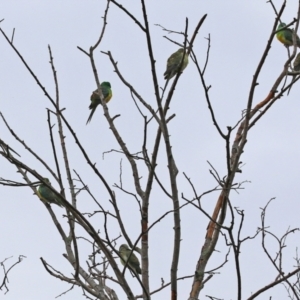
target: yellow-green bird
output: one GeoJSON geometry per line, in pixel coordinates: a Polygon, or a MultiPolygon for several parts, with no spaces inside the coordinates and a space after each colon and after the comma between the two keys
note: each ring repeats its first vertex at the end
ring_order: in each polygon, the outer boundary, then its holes
{"type": "MultiPolygon", "coordinates": [[[[90,122],[93,115],[98,105],[101,104],[101,100],[97,90],[95,90],[92,94],[90,98],[91,102],[89,109],[92,110],[90,114],[86,124],[87,124],[90,122]]],[[[104,99],[105,102],[108,103],[112,97],[112,95],[111,84],[108,82],[102,82],[100,85],[101,89],[104,99]]]]}
{"type": "Polygon", "coordinates": [[[185,52],[183,48],[180,48],[179,50],[174,53],[168,58],[167,63],[166,72],[165,70],[164,76],[165,80],[169,80],[176,75],[179,71],[181,72],[185,69],[188,64],[188,56],[186,52],[185,52]],[[183,57],[183,62],[182,63],[182,59],[183,57]],[[184,59],[183,56],[183,54],[184,55],[184,59]],[[180,67],[181,65],[181,69],[180,67]]]}
{"type": "Polygon", "coordinates": [[[131,255],[130,255],[131,251],[127,244],[122,244],[119,249],[120,259],[121,263],[125,266],[126,262],[127,264],[127,265],[134,273],[141,274],[140,262],[133,252],[131,255]],[[129,261],[128,260],[128,259],[129,257],[129,261]],[[127,262],[128,261],[128,264],[127,262]]]}
{"type": "MultiPolygon", "coordinates": [[[[43,183],[37,188],[37,193],[39,197],[43,202],[52,203],[57,205],[61,207],[63,206],[61,199],[57,196],[56,196],[54,192],[43,183]]],[[[49,185],[51,185],[51,184],[48,178],[43,178],[45,182],[49,185]]]]}
{"type": "MultiPolygon", "coordinates": [[[[286,26],[286,24],[284,23],[280,23],[277,28],[277,30],[279,30],[276,34],[277,39],[287,47],[289,47],[293,45],[293,30],[289,28],[284,28],[286,29],[281,30],[280,29],[286,26]]],[[[299,48],[300,46],[300,40],[298,35],[296,35],[296,44],[299,48]]]]}

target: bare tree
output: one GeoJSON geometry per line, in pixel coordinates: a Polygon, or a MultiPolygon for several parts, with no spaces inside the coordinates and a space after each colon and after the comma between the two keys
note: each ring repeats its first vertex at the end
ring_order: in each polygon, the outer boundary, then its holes
{"type": "MultiPolygon", "coordinates": [[[[158,80],[147,10],[145,1],[141,0],[143,21],[139,21],[126,7],[114,0],[108,0],[103,19],[103,26],[98,39],[88,50],[78,46],[82,54],[88,58],[101,101],[104,116],[119,147],[102,155],[106,155],[116,152],[127,162],[130,170],[123,168],[123,159],[120,163],[119,183],[111,184],[104,173],[92,160],[65,115],[59,96],[59,84],[51,48],[48,47],[51,67],[56,90],[54,99],[28,64],[7,34],[0,28],[2,35],[30,73],[49,101],[50,107],[47,112],[47,119],[55,167],[51,168],[47,161],[22,139],[22,134],[16,133],[2,113],[0,115],[8,131],[24,149],[18,150],[0,137],[1,154],[3,159],[9,162],[22,176],[22,181],[17,182],[8,178],[0,178],[0,184],[7,186],[28,186],[37,195],[37,187],[42,184],[46,185],[63,204],[64,219],[60,220],[48,202],[44,203],[65,246],[65,258],[73,269],[73,273],[69,275],[63,273],[42,258],[41,262],[49,274],[73,286],[80,287],[87,299],[124,299],[124,295],[118,294],[115,290],[121,288],[128,299],[150,299],[169,287],[171,300],[179,299],[177,284],[179,280],[192,278],[190,294],[187,299],[196,300],[208,281],[227,263],[230,256],[234,257],[235,275],[237,284],[236,299],[242,299],[242,286],[243,280],[240,269],[240,251],[243,244],[261,236],[263,250],[276,271],[277,277],[270,280],[270,284],[263,286],[245,299],[253,299],[262,293],[282,283],[291,299],[300,299],[299,282],[299,259],[297,254],[295,268],[291,270],[284,270],[282,259],[287,237],[300,229],[296,228],[288,229],[281,238],[268,230],[265,218],[269,201],[261,211],[261,226],[250,236],[243,237],[242,231],[245,215],[244,211],[232,205],[230,195],[232,191],[238,191],[243,188],[244,182],[235,182],[236,175],[241,172],[241,157],[249,140],[248,133],[283,95],[300,77],[297,72],[289,71],[289,67],[296,54],[296,38],[294,37],[293,51],[286,61],[265,99],[256,104],[253,99],[258,77],[262,70],[276,33],[276,29],[286,5],[285,0],[278,13],[270,0],[276,16],[266,46],[253,77],[245,111],[240,119],[225,132],[218,123],[209,94],[210,86],[206,83],[205,74],[210,52],[210,35],[207,39],[207,55],[203,66],[198,62],[194,42],[207,16],[203,14],[195,28],[190,28],[188,18],[181,32],[177,32],[159,25],[162,30],[170,34],[173,39],[166,37],[169,41],[183,48],[197,68],[200,81],[202,85],[212,122],[225,145],[227,173],[221,175],[209,161],[210,173],[216,183],[211,189],[199,193],[197,185],[187,174],[183,173],[193,195],[189,197],[185,195],[178,183],[178,170],[169,127],[176,114],[168,114],[176,87],[183,72],[178,72],[172,81],[167,81],[164,88],[160,88],[158,80]],[[119,9],[133,22],[144,35],[150,63],[155,104],[151,104],[126,77],[122,69],[111,51],[101,52],[110,62],[119,79],[129,91],[143,124],[139,129],[143,137],[140,149],[132,151],[115,122],[120,115],[112,116],[102,94],[99,78],[103,77],[101,69],[97,69],[94,58],[95,53],[105,36],[109,13],[112,9],[119,9]],[[181,245],[181,217],[185,207],[192,207],[206,217],[208,222],[205,238],[199,253],[194,272],[183,276],[178,276],[178,268],[181,245]],[[153,228],[169,215],[173,216],[173,239],[171,264],[164,266],[170,270],[170,279],[166,282],[162,279],[161,286],[154,289],[150,288],[149,279],[149,237],[153,228]],[[101,196],[95,196],[70,159],[71,148],[64,142],[67,135],[72,137],[83,158],[105,191],[101,196]],[[135,215],[139,214],[140,222],[139,236],[134,239],[126,227],[120,208],[121,199],[126,196],[134,199],[136,206],[135,215]],[[132,250],[129,257],[136,253],[141,262],[141,278],[126,261],[123,268],[120,264],[119,240],[122,237],[132,250]],[[171,200],[172,209],[162,212],[160,217],[155,220],[148,215],[154,188],[159,189],[161,197],[171,200]],[[25,151],[31,154],[51,175],[57,182],[59,191],[45,181],[45,175],[37,171],[23,160],[20,151],[25,151]],[[221,264],[210,270],[207,265],[213,255],[220,236],[225,242],[228,249],[221,264]],[[77,198],[84,193],[90,196],[94,202],[95,210],[86,212],[78,208],[77,198]],[[274,237],[278,244],[278,249],[274,258],[265,243],[266,236],[274,237]],[[212,213],[203,206],[203,198],[218,193],[212,213]],[[130,189],[123,185],[124,169],[127,176],[131,176],[134,190],[130,189]],[[157,168],[160,152],[166,157],[167,165],[163,170],[157,168]],[[134,292],[130,280],[130,272],[138,284],[142,292],[138,294],[134,292]],[[87,257],[82,253],[82,247],[89,247],[90,251],[87,257]],[[290,75],[297,75],[291,83],[286,84],[286,79],[290,75]],[[117,227],[121,234],[116,234],[112,227],[117,227]],[[67,184],[63,179],[63,173],[67,174],[67,184]],[[108,203],[99,199],[109,197],[108,203]],[[56,134],[54,124],[58,127],[56,134]]],[[[294,25],[297,33],[300,17],[300,4],[297,16],[288,26],[294,25]]],[[[218,299],[213,295],[206,295],[210,299],[218,299]]],[[[131,209],[125,213],[131,214],[131,209]]]]}

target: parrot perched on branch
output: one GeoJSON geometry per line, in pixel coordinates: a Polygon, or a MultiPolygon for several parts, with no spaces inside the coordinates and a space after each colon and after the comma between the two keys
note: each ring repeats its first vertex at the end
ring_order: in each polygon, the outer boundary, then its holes
{"type": "Polygon", "coordinates": [[[125,266],[126,262],[128,267],[130,267],[130,268],[134,273],[141,274],[141,272],[140,263],[138,259],[135,255],[136,254],[130,252],[133,251],[129,248],[127,244],[122,244],[119,249],[120,259],[121,263],[125,266]],[[129,262],[128,260],[128,259],[129,258],[129,262]],[[131,255],[129,254],[131,253],[131,255]],[[130,256],[130,259],[129,257],[130,256]]]}
{"type": "MultiPolygon", "coordinates": [[[[286,29],[281,30],[280,29],[286,26],[286,24],[284,23],[280,23],[277,28],[277,30],[279,30],[276,34],[277,39],[287,47],[289,47],[293,45],[293,30],[289,28],[284,28],[286,29]]],[[[300,46],[300,39],[298,35],[296,35],[296,44],[299,48],[300,46]]]]}
{"type": "Polygon", "coordinates": [[[179,50],[174,53],[168,58],[167,63],[167,67],[165,72],[164,75],[165,80],[169,80],[176,75],[179,71],[181,72],[185,69],[188,64],[188,56],[185,52],[183,48],[180,48],[179,50]],[[184,56],[183,62],[182,63],[183,54],[184,56]],[[181,69],[180,67],[181,65],[181,69]]]}
{"type": "MultiPolygon", "coordinates": [[[[39,197],[43,202],[52,203],[56,204],[61,207],[63,206],[61,199],[57,196],[56,196],[54,192],[43,183],[37,188],[37,193],[39,197]]],[[[47,182],[48,185],[52,185],[51,184],[48,178],[44,178],[44,181],[47,182]]]]}
{"type": "MultiPolygon", "coordinates": [[[[101,104],[101,100],[99,95],[98,93],[98,89],[92,93],[92,94],[90,98],[91,102],[89,109],[92,110],[90,114],[86,124],[87,124],[90,122],[93,115],[98,105],[101,104]]],[[[101,89],[104,99],[105,102],[108,103],[112,97],[112,95],[111,84],[108,82],[102,82],[100,85],[101,89]]]]}

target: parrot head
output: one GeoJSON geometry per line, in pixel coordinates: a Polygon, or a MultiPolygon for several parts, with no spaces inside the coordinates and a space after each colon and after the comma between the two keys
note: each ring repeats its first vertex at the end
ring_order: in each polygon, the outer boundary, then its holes
{"type": "Polygon", "coordinates": [[[119,249],[120,252],[124,250],[130,249],[129,248],[127,244],[122,244],[119,249]]]}
{"type": "Polygon", "coordinates": [[[102,86],[106,87],[111,88],[111,86],[110,82],[102,82],[101,85],[102,86]]]}
{"type": "Polygon", "coordinates": [[[277,28],[277,30],[278,30],[286,26],[286,23],[280,23],[277,28]]]}
{"type": "Polygon", "coordinates": [[[51,185],[50,180],[47,178],[43,178],[43,179],[47,184],[51,185]]]}

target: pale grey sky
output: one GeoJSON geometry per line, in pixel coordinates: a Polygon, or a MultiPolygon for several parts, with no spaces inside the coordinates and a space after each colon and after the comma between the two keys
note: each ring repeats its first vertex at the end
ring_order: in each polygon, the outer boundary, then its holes
{"type": "MultiPolygon", "coordinates": [[[[59,82],[61,105],[67,109],[64,113],[89,155],[106,177],[111,186],[119,180],[119,166],[122,156],[116,153],[108,154],[102,159],[102,152],[119,148],[99,107],[90,124],[86,126],[90,93],[96,86],[89,60],[76,46],[88,49],[99,38],[106,1],[54,1],[7,1],[2,3],[0,19],[5,18],[0,27],[10,36],[15,27],[14,44],[51,95],[56,96],[47,45],[51,46],[59,82]]],[[[146,2],[159,83],[164,86],[163,76],[167,58],[179,48],[162,37],[166,34],[157,24],[176,31],[184,31],[186,16],[189,20],[189,38],[202,15],[208,14],[194,45],[194,50],[202,64],[205,60],[207,48],[206,36],[211,35],[211,52],[206,74],[206,83],[213,86],[209,92],[217,119],[224,133],[227,126],[234,126],[246,107],[251,81],[270,34],[275,17],[271,5],[265,1],[247,1],[162,0],[146,2]]],[[[260,212],[270,198],[277,197],[268,210],[267,221],[271,231],[281,236],[289,227],[299,227],[299,187],[300,163],[298,157],[300,149],[299,135],[300,127],[299,119],[300,107],[299,101],[300,83],[295,83],[289,97],[282,97],[250,132],[244,154],[241,159],[244,164],[243,173],[236,176],[235,182],[250,181],[242,186],[246,189],[231,193],[232,205],[244,210],[246,215],[242,237],[253,235],[260,226],[260,212]]],[[[62,255],[66,250],[44,206],[29,188],[9,188],[0,185],[1,234],[0,260],[13,255],[11,262],[21,254],[28,257],[10,273],[7,300],[53,299],[70,287],[46,273],[40,261],[41,256],[54,267],[70,275],[73,271],[62,255]]],[[[184,171],[193,181],[199,194],[214,187],[216,183],[210,174],[207,160],[216,168],[222,178],[226,173],[225,144],[213,125],[195,65],[190,61],[177,86],[170,110],[177,115],[170,124],[171,140],[179,173],[179,193],[191,198],[193,194],[183,175],[184,171]]],[[[111,81],[114,96],[109,104],[110,115],[122,114],[115,123],[131,151],[140,151],[143,134],[143,121],[137,111],[127,88],[122,85],[107,56],[99,51],[111,51],[123,75],[152,106],[156,105],[145,36],[129,17],[112,4],[107,19],[108,24],[103,41],[95,54],[100,81],[111,81]]],[[[54,166],[47,125],[46,107],[53,108],[4,38],[0,34],[0,110],[16,133],[53,168],[54,166]]],[[[181,215],[182,225],[181,259],[179,265],[179,276],[193,275],[204,239],[208,220],[204,215],[192,208],[184,208],[181,215]]],[[[261,248],[261,237],[245,243],[241,250],[241,268],[243,280],[243,300],[253,292],[274,280],[277,274],[261,248]]],[[[162,277],[169,282],[173,229],[172,215],[153,228],[150,237],[150,278],[151,290],[159,288],[162,277]]],[[[255,91],[254,105],[265,98],[282,69],[287,57],[287,50],[275,39],[255,91]]],[[[224,299],[236,299],[236,276],[234,270],[234,259],[231,252],[228,263],[205,286],[201,299],[208,295],[224,299]]],[[[95,195],[111,210],[108,196],[78,150],[73,139],[65,128],[71,168],[80,173],[95,195]]],[[[116,190],[122,215],[131,239],[135,240],[140,232],[139,209],[133,200],[116,190]]],[[[156,186],[150,205],[150,222],[154,221],[173,206],[156,186]]],[[[29,155],[11,136],[0,121],[0,138],[12,145],[33,168],[51,178],[47,171],[29,155]]],[[[299,239],[299,232],[288,238],[283,263],[287,272],[292,270],[299,239]]],[[[221,237],[207,269],[215,269],[224,259],[227,249],[221,237]]],[[[2,158],[0,164],[0,177],[21,181],[21,176],[2,158]]],[[[286,299],[285,288],[281,285],[257,298],[277,300],[286,299]]],[[[187,299],[191,288],[191,278],[178,282],[178,299],[187,299]]],[[[142,14],[140,1],[126,1],[121,3],[142,22],[142,14]]],[[[297,15],[297,1],[289,1],[282,20],[289,23],[297,15]]],[[[94,209],[91,199],[83,192],[79,197],[78,209],[88,212],[94,209]]],[[[123,157],[123,182],[128,190],[134,191],[128,164],[123,157]]],[[[203,206],[211,213],[218,195],[214,193],[203,198],[203,206]]],[[[60,299],[84,299],[80,289],[75,288],[60,299]]],[[[167,175],[165,154],[162,149],[157,169],[167,175]]],[[[151,299],[168,299],[170,292],[168,287],[160,294],[155,294],[151,299]]],[[[141,288],[130,278],[135,294],[141,294],[141,288]]],[[[90,250],[82,243],[82,262],[90,250]]],[[[149,152],[156,128],[153,124],[149,140],[149,152]]],[[[94,225],[102,231],[102,220],[94,218],[94,225]]],[[[269,246],[274,255],[277,251],[276,244],[270,240],[269,246]]],[[[111,229],[111,236],[117,236],[121,231],[116,227],[111,229]]],[[[119,293],[120,300],[126,298],[117,286],[112,285],[119,293]]],[[[65,212],[59,208],[54,207],[59,217],[65,212]]],[[[167,35],[181,43],[181,36],[167,35]]],[[[273,1],[279,10],[282,1],[273,1]]],[[[168,185],[168,177],[162,179],[168,185]]]]}

